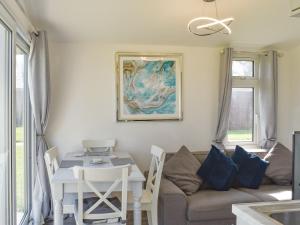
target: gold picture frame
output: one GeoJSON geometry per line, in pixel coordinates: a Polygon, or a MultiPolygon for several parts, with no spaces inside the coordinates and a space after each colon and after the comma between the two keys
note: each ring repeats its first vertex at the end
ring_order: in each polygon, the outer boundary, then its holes
{"type": "Polygon", "coordinates": [[[183,120],[182,103],[182,69],[183,54],[179,53],[146,53],[124,52],[115,52],[115,58],[117,101],[117,121],[142,121],[183,120]]]}

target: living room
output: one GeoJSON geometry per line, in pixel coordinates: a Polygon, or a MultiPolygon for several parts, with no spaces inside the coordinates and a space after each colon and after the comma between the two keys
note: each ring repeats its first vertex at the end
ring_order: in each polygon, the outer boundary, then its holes
{"type": "MultiPolygon", "coordinates": [[[[137,175],[134,186],[128,179],[128,202],[133,201],[132,208],[128,203],[127,215],[118,216],[128,224],[179,225],[199,225],[246,224],[236,213],[242,213],[244,219],[251,206],[233,211],[233,204],[265,204],[287,200],[288,204],[300,204],[292,199],[294,178],[293,133],[300,130],[299,82],[300,64],[300,2],[296,0],[286,1],[230,0],[146,1],[130,0],[90,1],[86,2],[49,0],[2,0],[0,6],[1,46],[0,103],[0,154],[0,200],[5,203],[0,208],[0,225],[43,224],[83,224],[85,213],[74,211],[75,203],[78,199],[76,185],[66,178],[63,182],[59,172],[85,165],[85,160],[90,160],[94,167],[106,167],[106,156],[82,156],[92,148],[83,144],[101,143],[106,151],[112,151],[111,160],[119,165],[130,164],[137,175]],[[266,168],[261,170],[259,185],[252,188],[246,186],[235,187],[238,172],[228,186],[219,188],[200,172],[214,145],[226,160],[235,163],[235,168],[241,168],[234,160],[236,146],[240,146],[248,153],[249,160],[256,156],[260,158],[260,163],[267,162],[266,168]],[[141,193],[147,189],[149,169],[153,158],[153,145],[164,151],[158,158],[156,171],[162,173],[150,202],[144,210],[141,193]],[[269,174],[271,169],[272,147],[279,143],[284,150],[278,164],[279,175],[289,179],[284,185],[269,174]],[[209,196],[204,204],[214,204],[227,210],[220,212],[216,209],[199,209],[193,218],[190,213],[191,199],[199,193],[204,197],[209,196]],[[44,154],[50,149],[55,150],[59,169],[51,174],[44,154]],[[63,201],[70,192],[75,199],[65,214],[63,201]],[[262,193],[269,197],[256,197],[259,191],[264,190],[265,186],[276,188],[262,193]],[[180,181],[189,187],[197,184],[193,193],[181,186],[180,181]],[[183,164],[176,153],[185,152],[183,164]],[[274,199],[268,196],[276,192],[283,195],[274,199]],[[220,203],[226,194],[224,206],[220,203]],[[177,171],[181,167],[189,171],[177,171]],[[73,164],[64,163],[73,160],[73,164]]],[[[271,217],[269,222],[256,224],[279,224],[271,217]]],[[[104,185],[106,189],[97,191],[103,194],[109,189],[104,185]]],[[[280,221],[280,224],[294,224],[280,221]]]]}

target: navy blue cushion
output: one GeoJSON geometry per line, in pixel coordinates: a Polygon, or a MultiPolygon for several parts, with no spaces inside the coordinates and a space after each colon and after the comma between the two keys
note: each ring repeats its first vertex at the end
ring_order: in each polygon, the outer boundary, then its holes
{"type": "Polygon", "coordinates": [[[263,160],[258,156],[254,154],[250,153],[249,153],[241,147],[237,145],[234,153],[232,157],[232,159],[237,165],[239,170],[236,179],[238,186],[249,188],[257,189],[260,185],[264,176],[266,169],[269,164],[268,162],[263,160]]]}
{"type": "Polygon", "coordinates": [[[223,154],[217,147],[213,146],[212,147],[207,157],[197,172],[198,176],[200,176],[203,180],[203,181],[216,190],[222,191],[226,191],[229,190],[236,176],[238,168],[231,158],[228,157],[223,154]]]}

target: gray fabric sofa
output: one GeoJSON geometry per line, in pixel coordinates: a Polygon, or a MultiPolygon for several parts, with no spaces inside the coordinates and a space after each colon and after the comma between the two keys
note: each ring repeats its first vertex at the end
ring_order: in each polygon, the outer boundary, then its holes
{"type": "MultiPolygon", "coordinates": [[[[267,201],[290,200],[292,195],[291,190],[291,186],[281,186],[268,182],[264,182],[265,184],[261,185],[259,189],[236,188],[232,188],[228,191],[217,191],[210,189],[202,189],[190,196],[188,196],[172,182],[163,176],[161,183],[159,197],[158,215],[159,219],[159,225],[228,225],[235,224],[235,217],[231,211],[232,204],[239,203],[246,203],[267,201]]],[[[200,162],[203,162],[209,152],[206,151],[199,152],[192,152],[200,162]]],[[[166,159],[166,161],[173,155],[168,152],[166,159]]],[[[226,152],[227,156],[231,154],[231,152],[226,152]]]]}

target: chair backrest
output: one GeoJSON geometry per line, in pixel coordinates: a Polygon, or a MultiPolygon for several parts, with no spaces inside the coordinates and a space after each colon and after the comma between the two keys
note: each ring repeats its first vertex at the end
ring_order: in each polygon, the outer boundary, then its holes
{"type": "Polygon", "coordinates": [[[75,167],[73,169],[74,175],[78,180],[78,215],[77,215],[79,225],[83,224],[83,219],[90,220],[103,220],[115,218],[121,218],[122,222],[126,222],[127,202],[128,178],[129,169],[130,165],[124,165],[126,166],[121,166],[109,168],[75,167]],[[93,191],[98,198],[99,198],[91,207],[84,211],[83,206],[83,193],[85,188],[87,188],[89,192],[93,191]],[[113,191],[119,191],[115,189],[122,185],[122,191],[121,210],[107,199],[113,191]],[[95,182],[107,182],[112,184],[107,190],[104,194],[99,192],[95,186],[95,182]],[[113,212],[105,213],[93,213],[94,209],[96,209],[101,203],[105,203],[111,210],[113,212]]]}
{"type": "Polygon", "coordinates": [[[52,147],[54,148],[51,148],[45,152],[44,157],[45,162],[48,175],[51,191],[52,195],[53,190],[51,182],[51,180],[54,174],[59,167],[58,156],[58,151],[56,147],[52,147]]]}
{"type": "Polygon", "coordinates": [[[88,152],[98,151],[100,150],[98,149],[103,149],[99,151],[107,151],[113,152],[116,144],[116,140],[114,139],[108,139],[104,140],[83,140],[82,143],[83,146],[85,151],[88,152]]]}
{"type": "Polygon", "coordinates": [[[153,145],[151,148],[152,161],[151,162],[148,177],[146,186],[146,190],[151,192],[152,194],[152,207],[157,207],[158,196],[159,192],[161,178],[165,159],[166,154],[164,150],[157,146],[153,145]]]}

